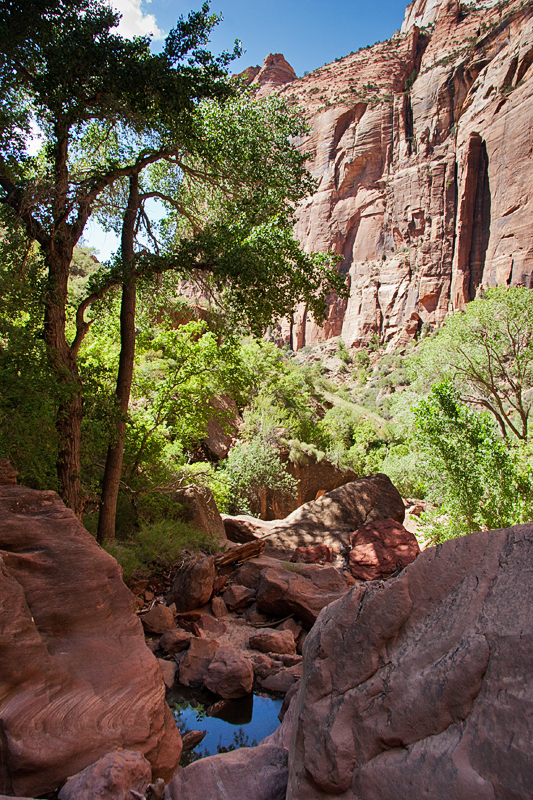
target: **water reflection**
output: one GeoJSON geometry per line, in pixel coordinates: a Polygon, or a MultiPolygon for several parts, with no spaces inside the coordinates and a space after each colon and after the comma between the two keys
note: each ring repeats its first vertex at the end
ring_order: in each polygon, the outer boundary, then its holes
{"type": "Polygon", "coordinates": [[[198,692],[176,685],[167,697],[178,727],[182,735],[192,730],[207,731],[207,734],[197,748],[182,755],[181,765],[184,766],[208,755],[230,751],[241,747],[254,746],[264,738],[275,731],[279,724],[278,715],[283,701],[279,698],[273,698],[267,695],[252,694],[237,700],[220,700],[205,690],[198,692]]]}

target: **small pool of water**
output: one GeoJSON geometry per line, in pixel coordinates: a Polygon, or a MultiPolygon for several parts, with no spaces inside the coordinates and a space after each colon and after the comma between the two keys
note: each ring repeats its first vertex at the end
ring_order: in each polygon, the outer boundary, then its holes
{"type": "Polygon", "coordinates": [[[181,686],[174,686],[167,698],[178,727],[182,735],[192,730],[208,731],[200,744],[192,751],[183,754],[181,764],[183,766],[208,755],[212,755],[241,747],[254,746],[265,737],[274,732],[280,723],[278,716],[283,699],[261,694],[252,694],[236,700],[221,700],[207,692],[196,692],[181,686]]]}

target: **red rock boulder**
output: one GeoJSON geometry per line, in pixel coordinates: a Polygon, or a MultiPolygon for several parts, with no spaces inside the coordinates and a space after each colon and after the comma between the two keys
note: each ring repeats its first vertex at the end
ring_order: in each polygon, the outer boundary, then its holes
{"type": "Polygon", "coordinates": [[[265,553],[278,558],[290,559],[297,548],[310,548],[318,545],[330,547],[333,552],[338,552],[349,543],[350,534],[358,527],[369,522],[389,518],[402,523],[405,517],[405,508],[400,494],[386,475],[380,473],[349,482],[299,507],[284,519],[265,523],[252,517],[224,517],[224,524],[228,539],[236,541],[249,541],[255,538],[265,539],[266,545],[265,553]]]}
{"type": "Polygon", "coordinates": [[[151,768],[149,762],[138,752],[129,751],[119,748],[115,748],[96,762],[74,776],[70,777],[59,792],[59,800],[125,800],[129,800],[133,797],[132,790],[143,796],[151,780],[151,768]]]}
{"type": "Polygon", "coordinates": [[[219,645],[215,640],[199,638],[191,639],[189,648],[181,659],[179,666],[179,682],[186,686],[197,685],[202,684],[208,668],[212,660],[219,645]]]}
{"type": "Polygon", "coordinates": [[[255,598],[255,591],[242,585],[232,585],[225,590],[222,596],[223,600],[230,611],[238,611],[243,609],[252,604],[255,598]]]}
{"type": "Polygon", "coordinates": [[[205,687],[215,694],[224,699],[233,699],[243,697],[252,691],[253,679],[253,668],[249,661],[232,647],[228,645],[221,645],[217,650],[207,670],[204,680],[205,687]]]}
{"type": "Polygon", "coordinates": [[[420,552],[416,537],[401,524],[391,519],[386,519],[369,523],[358,528],[350,537],[352,548],[349,554],[349,569],[354,578],[365,580],[379,579],[391,574],[398,568],[406,566],[414,560],[420,552]]]}
{"type": "Polygon", "coordinates": [[[258,608],[266,613],[281,617],[291,613],[300,619],[306,628],[311,628],[322,608],[340,597],[348,591],[348,587],[337,571],[332,568],[306,568],[301,574],[282,568],[267,568],[261,572],[257,592],[257,602],[258,608]]]}
{"type": "Polygon", "coordinates": [[[159,648],[168,654],[173,655],[187,649],[189,646],[192,636],[193,635],[181,629],[177,629],[165,632],[159,641],[159,648]]]}
{"type": "Polygon", "coordinates": [[[250,647],[263,653],[292,654],[296,654],[296,647],[293,633],[289,630],[261,629],[251,635],[249,641],[250,647]]]}
{"type": "Polygon", "coordinates": [[[161,604],[156,604],[141,618],[144,626],[147,631],[157,634],[163,634],[173,630],[176,626],[172,610],[166,606],[161,604]]]}
{"type": "Polygon", "coordinates": [[[229,798],[236,800],[285,800],[287,781],[287,767],[288,753],[286,748],[268,744],[252,748],[241,748],[230,752],[201,759],[179,771],[167,787],[165,796],[170,800],[225,800],[229,798]]]}
{"type": "Polygon", "coordinates": [[[303,673],[294,717],[296,728],[290,758],[290,774],[287,800],[334,800],[412,800],[416,798],[467,800],[530,800],[533,783],[533,569],[533,523],[502,530],[476,533],[426,549],[392,581],[358,584],[338,602],[325,608],[306,641],[303,673]]]}
{"type": "Polygon", "coordinates": [[[0,784],[7,794],[36,796],[56,790],[67,778],[89,766],[116,746],[141,752],[150,762],[155,775],[170,778],[179,760],[182,742],[165,699],[165,686],[156,660],[145,644],[142,627],[134,611],[135,599],[123,583],[119,564],[103,550],[53,491],[35,491],[14,484],[0,486],[0,598],[0,718],[2,722],[2,757],[0,761],[0,784]]]}
{"type": "Polygon", "coordinates": [[[183,565],[174,580],[167,598],[168,605],[174,603],[178,613],[191,611],[207,603],[212,595],[216,572],[213,556],[207,557],[198,556],[183,565]]]}

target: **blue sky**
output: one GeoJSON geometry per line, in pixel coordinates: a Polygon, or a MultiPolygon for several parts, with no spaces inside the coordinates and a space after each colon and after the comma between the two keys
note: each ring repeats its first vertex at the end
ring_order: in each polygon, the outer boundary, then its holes
{"type": "MultiPolygon", "coordinates": [[[[299,76],[363,46],[390,37],[401,24],[406,4],[405,0],[339,0],[270,0],[259,2],[252,0],[211,0],[211,10],[224,15],[224,20],[213,33],[212,48],[214,52],[232,47],[232,43],[236,38],[241,40],[247,52],[239,62],[238,69],[261,63],[269,52],[282,52],[299,76]]],[[[201,0],[191,3],[179,0],[109,0],[123,15],[122,29],[125,34],[154,32],[156,39],[169,31],[179,16],[200,8],[201,0]]]]}
{"type": "MultiPolygon", "coordinates": [[[[402,24],[406,0],[341,0],[262,0],[211,0],[211,11],[223,14],[224,20],[213,32],[211,50],[216,53],[232,48],[234,39],[240,39],[246,52],[238,62],[234,62],[234,73],[248,66],[261,64],[268,53],[283,53],[299,76],[362,47],[390,37],[402,24]]],[[[187,2],[179,0],[109,0],[123,15],[119,30],[125,36],[152,34],[154,49],[173,26],[180,15],[186,16],[190,10],[199,10],[202,0],[187,2]]],[[[118,246],[118,240],[113,234],[105,234],[95,222],[90,222],[85,237],[86,243],[97,248],[101,259],[107,259],[118,246]]]]}

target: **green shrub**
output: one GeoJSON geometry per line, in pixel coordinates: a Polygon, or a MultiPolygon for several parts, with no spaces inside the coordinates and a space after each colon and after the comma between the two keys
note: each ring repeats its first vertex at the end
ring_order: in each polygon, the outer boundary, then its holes
{"type": "Polygon", "coordinates": [[[286,494],[294,495],[296,491],[296,481],[287,471],[280,458],[279,452],[274,445],[258,436],[247,442],[238,443],[232,448],[224,467],[230,490],[229,510],[231,514],[248,513],[258,516],[261,514],[261,500],[267,490],[276,491],[286,494]]]}
{"type": "Polygon", "coordinates": [[[478,530],[499,528],[530,520],[533,514],[533,482],[530,464],[525,463],[518,448],[507,446],[499,434],[492,417],[488,414],[474,411],[460,401],[459,393],[448,380],[433,387],[428,398],[419,402],[415,410],[417,444],[426,455],[429,474],[433,476],[432,490],[436,500],[442,500],[438,518],[426,519],[432,541],[437,542],[478,530]]]}
{"type": "Polygon", "coordinates": [[[352,364],[352,359],[350,353],[345,343],[342,339],[339,339],[337,349],[337,355],[341,360],[347,364],[352,364]]]}
{"type": "Polygon", "coordinates": [[[184,551],[193,552],[215,552],[220,549],[220,543],[215,539],[204,532],[198,530],[191,525],[177,520],[162,520],[150,525],[143,525],[139,532],[135,532],[134,538],[124,541],[116,541],[106,546],[107,551],[118,560],[123,570],[124,580],[128,581],[132,577],[150,573],[153,568],[170,567],[182,558],[184,551]]]}

